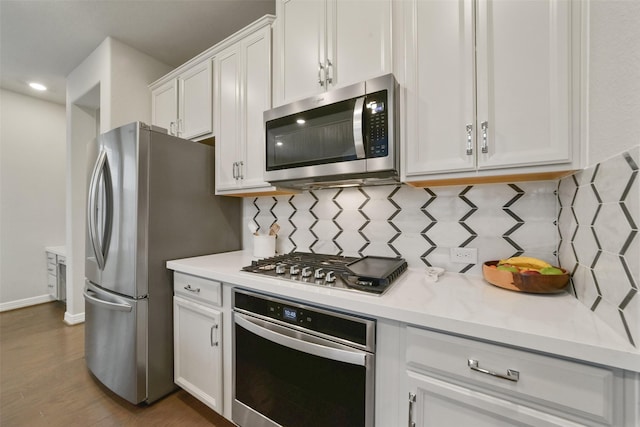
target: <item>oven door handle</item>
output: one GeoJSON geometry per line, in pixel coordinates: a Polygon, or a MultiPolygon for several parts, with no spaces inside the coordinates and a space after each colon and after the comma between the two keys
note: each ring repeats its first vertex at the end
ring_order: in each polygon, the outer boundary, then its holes
{"type": "Polygon", "coordinates": [[[258,319],[236,312],[234,312],[234,320],[236,324],[254,334],[277,344],[309,354],[324,358],[360,366],[367,366],[367,358],[371,356],[367,353],[354,349],[308,334],[258,319]]]}

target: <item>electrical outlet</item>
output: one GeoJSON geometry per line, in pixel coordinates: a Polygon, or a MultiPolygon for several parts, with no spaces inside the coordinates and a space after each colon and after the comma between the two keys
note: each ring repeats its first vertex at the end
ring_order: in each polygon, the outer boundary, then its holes
{"type": "Polygon", "coordinates": [[[450,248],[450,261],[456,263],[473,264],[477,264],[477,248],[450,248]]]}

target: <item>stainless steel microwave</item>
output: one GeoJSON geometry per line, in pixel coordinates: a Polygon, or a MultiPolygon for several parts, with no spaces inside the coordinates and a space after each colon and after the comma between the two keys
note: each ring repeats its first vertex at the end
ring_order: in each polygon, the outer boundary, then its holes
{"type": "Polygon", "coordinates": [[[318,187],[381,184],[398,182],[399,174],[397,84],[393,75],[389,74],[269,110],[264,113],[266,137],[265,168],[265,180],[277,186],[293,188],[314,188],[318,187]]]}

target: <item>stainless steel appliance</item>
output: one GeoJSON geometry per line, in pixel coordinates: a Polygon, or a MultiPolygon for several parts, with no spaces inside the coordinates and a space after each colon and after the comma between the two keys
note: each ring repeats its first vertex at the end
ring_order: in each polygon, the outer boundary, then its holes
{"type": "Polygon", "coordinates": [[[237,289],[234,293],[233,332],[234,344],[232,420],[241,427],[327,427],[374,427],[375,321],[273,297],[237,289]]]}
{"type": "Polygon", "coordinates": [[[399,174],[399,148],[397,112],[397,84],[393,75],[389,74],[269,110],[264,113],[266,136],[266,161],[265,180],[279,186],[297,188],[310,188],[337,185],[382,184],[397,182],[399,174]]]}
{"type": "Polygon", "coordinates": [[[88,195],[87,253],[85,263],[85,354],[88,368],[95,377],[111,390],[132,403],[150,403],[173,391],[172,276],[165,266],[166,260],[239,249],[241,244],[240,231],[241,205],[237,199],[213,197],[214,153],[213,147],[167,135],[166,131],[155,130],[142,123],[135,122],[102,134],[97,140],[97,160],[91,176],[88,195]]]}
{"type": "Polygon", "coordinates": [[[319,286],[329,287],[378,295],[383,294],[391,285],[408,268],[405,259],[370,256],[361,258],[300,252],[285,254],[253,261],[251,265],[243,267],[243,271],[319,286]]]}

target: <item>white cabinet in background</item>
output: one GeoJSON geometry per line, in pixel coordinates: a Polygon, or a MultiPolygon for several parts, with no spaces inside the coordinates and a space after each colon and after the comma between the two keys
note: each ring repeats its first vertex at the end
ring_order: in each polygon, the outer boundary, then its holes
{"type": "Polygon", "coordinates": [[[577,167],[580,161],[574,105],[576,89],[572,85],[579,74],[579,36],[580,18],[573,18],[578,6],[577,2],[551,0],[536,0],[524,2],[483,0],[408,0],[404,4],[406,68],[404,82],[406,128],[403,139],[405,182],[441,178],[566,171],[577,167]]]}
{"type": "Polygon", "coordinates": [[[625,408],[623,371],[585,364],[422,329],[406,327],[406,402],[410,419],[417,427],[450,425],[499,426],[631,426],[634,421],[624,415],[633,413],[634,407],[625,408]]]}
{"type": "Polygon", "coordinates": [[[265,165],[265,138],[263,112],[271,108],[271,72],[270,63],[272,18],[265,18],[244,30],[239,40],[216,54],[215,61],[215,96],[216,160],[216,194],[236,194],[274,191],[276,189],[265,182],[263,176],[265,165]]]}
{"type": "Polygon", "coordinates": [[[66,301],[66,257],[48,250],[46,251],[47,259],[47,293],[54,299],[62,301],[66,301]]]}
{"type": "Polygon", "coordinates": [[[151,85],[152,97],[152,124],[168,129],[170,134],[187,139],[199,139],[211,137],[213,132],[212,63],[212,58],[206,56],[195,63],[189,63],[181,68],[178,75],[170,74],[168,79],[164,78],[151,85]]]}
{"type": "Polygon", "coordinates": [[[177,79],[172,79],[152,88],[151,92],[152,104],[152,124],[164,128],[168,130],[171,135],[177,135],[178,107],[178,86],[177,79]]]}
{"type": "Polygon", "coordinates": [[[392,4],[391,0],[378,0],[365,2],[357,0],[276,0],[276,39],[274,57],[274,106],[282,105],[293,101],[391,72],[391,34],[392,4]]]}
{"type": "Polygon", "coordinates": [[[221,302],[221,283],[180,273],[174,273],[174,300],[173,304],[174,326],[174,382],[217,412],[223,413],[222,331],[222,314],[219,307],[221,302]]]}

